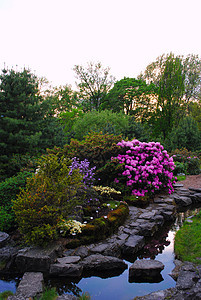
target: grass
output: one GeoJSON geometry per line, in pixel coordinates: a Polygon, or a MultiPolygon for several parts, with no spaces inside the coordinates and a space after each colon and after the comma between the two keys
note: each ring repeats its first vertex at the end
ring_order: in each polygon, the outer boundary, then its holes
{"type": "Polygon", "coordinates": [[[175,238],[175,253],[178,259],[182,260],[183,261],[189,261],[194,263],[199,264],[201,263],[201,211],[199,214],[192,219],[190,219],[194,221],[192,223],[184,222],[184,223],[181,229],[176,233],[175,238]]]}
{"type": "Polygon", "coordinates": [[[186,175],[178,175],[176,176],[178,181],[182,181],[186,179],[186,175]]]}
{"type": "MultiPolygon", "coordinates": [[[[57,293],[55,288],[51,288],[49,289],[45,289],[43,293],[39,299],[40,300],[54,300],[58,297],[58,293],[57,293]]],[[[38,299],[37,297],[36,299],[38,299]]]]}
{"type": "Polygon", "coordinates": [[[13,292],[9,291],[5,291],[1,293],[0,294],[0,300],[5,300],[9,297],[7,296],[10,296],[14,295],[13,292]]]}

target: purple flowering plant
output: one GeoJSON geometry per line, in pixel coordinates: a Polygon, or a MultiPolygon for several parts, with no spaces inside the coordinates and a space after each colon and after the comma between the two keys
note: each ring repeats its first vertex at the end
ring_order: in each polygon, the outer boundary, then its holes
{"type": "Polygon", "coordinates": [[[76,157],[75,156],[72,160],[72,163],[70,167],[69,175],[72,175],[73,170],[75,169],[79,169],[79,172],[83,175],[83,179],[82,182],[87,186],[92,186],[95,179],[94,177],[95,173],[94,170],[95,172],[96,167],[92,167],[92,168],[89,167],[90,163],[87,159],[81,161],[76,157]]]}
{"type": "Polygon", "coordinates": [[[125,141],[123,140],[117,144],[123,148],[125,154],[120,154],[116,157],[110,158],[113,160],[117,160],[123,167],[123,172],[118,174],[114,181],[117,185],[124,181],[132,196],[141,196],[152,195],[160,189],[164,188],[168,188],[169,194],[170,194],[174,191],[173,187],[173,183],[175,183],[176,177],[173,176],[173,171],[175,167],[173,160],[173,158],[169,156],[167,152],[162,145],[158,142],[141,142],[135,139],[131,141],[125,141]]]}

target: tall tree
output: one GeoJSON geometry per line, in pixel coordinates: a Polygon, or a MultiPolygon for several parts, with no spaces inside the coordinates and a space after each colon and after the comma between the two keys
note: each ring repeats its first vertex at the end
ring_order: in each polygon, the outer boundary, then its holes
{"type": "Polygon", "coordinates": [[[21,72],[10,70],[5,70],[5,68],[0,76],[0,141],[1,139],[0,148],[0,152],[1,154],[9,155],[13,153],[21,153],[32,152],[37,145],[41,135],[39,124],[42,117],[42,113],[41,106],[42,98],[39,94],[37,79],[30,71],[25,69],[21,72]]]}
{"type": "Polygon", "coordinates": [[[171,131],[174,124],[175,120],[180,119],[178,118],[182,104],[182,98],[184,94],[185,88],[184,84],[185,76],[182,69],[182,65],[181,60],[177,57],[175,58],[173,54],[170,54],[166,61],[164,70],[161,76],[159,83],[158,99],[156,112],[154,116],[156,133],[163,133],[163,139],[165,140],[168,135],[171,131]]]}
{"type": "Polygon", "coordinates": [[[147,85],[145,81],[143,80],[133,78],[129,78],[123,77],[125,78],[120,80],[115,83],[113,88],[111,89],[106,97],[105,101],[103,105],[104,108],[111,109],[115,112],[125,112],[126,114],[130,114],[135,115],[136,120],[140,121],[142,123],[149,118],[154,106],[153,99],[156,92],[156,88],[154,84],[147,85]]]}
{"type": "Polygon", "coordinates": [[[100,62],[93,64],[95,63],[89,62],[87,68],[79,65],[75,65],[74,69],[76,76],[80,81],[77,85],[79,89],[79,98],[84,110],[85,111],[100,110],[103,100],[113,84],[116,79],[111,75],[109,75],[110,68],[103,68],[100,62]]]}

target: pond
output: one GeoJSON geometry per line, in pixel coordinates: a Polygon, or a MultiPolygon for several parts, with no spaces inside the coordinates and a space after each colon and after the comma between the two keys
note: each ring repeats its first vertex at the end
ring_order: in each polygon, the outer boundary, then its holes
{"type": "MultiPolygon", "coordinates": [[[[174,287],[176,283],[169,274],[170,274],[174,267],[174,239],[175,233],[181,226],[185,218],[197,212],[195,209],[188,209],[187,211],[178,213],[175,223],[168,226],[154,236],[143,251],[139,253],[135,259],[155,259],[161,261],[165,266],[164,270],[161,272],[162,278],[157,282],[147,283],[149,282],[129,282],[128,270],[134,261],[124,261],[128,264],[128,268],[121,274],[117,276],[107,278],[95,277],[82,278],[80,281],[75,282],[64,279],[47,279],[45,283],[49,286],[56,287],[59,294],[68,293],[76,295],[80,295],[84,292],[88,292],[90,295],[92,300],[111,300],[112,298],[116,300],[130,300],[137,296],[141,296],[159,290],[168,289],[166,288],[174,287]]],[[[0,292],[7,290],[15,292],[18,281],[19,283],[19,278],[12,279],[3,277],[0,281],[0,292]]]]}

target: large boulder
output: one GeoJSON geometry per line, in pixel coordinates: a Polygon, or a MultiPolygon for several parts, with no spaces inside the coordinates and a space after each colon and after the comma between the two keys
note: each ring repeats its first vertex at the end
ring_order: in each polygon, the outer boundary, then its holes
{"type": "Polygon", "coordinates": [[[100,254],[92,254],[84,259],[81,263],[81,264],[83,267],[85,272],[94,272],[92,273],[101,272],[112,272],[121,271],[121,272],[127,268],[128,266],[123,260],[115,257],[109,256],[104,256],[100,254]]]}
{"type": "Polygon", "coordinates": [[[61,255],[61,246],[59,245],[54,245],[56,246],[51,246],[44,249],[39,247],[33,248],[26,248],[19,251],[16,257],[15,261],[17,269],[22,273],[23,272],[41,272],[48,273],[51,263],[53,263],[56,258],[61,255]]]}
{"type": "Polygon", "coordinates": [[[151,260],[140,259],[142,260],[136,260],[133,265],[129,268],[129,282],[135,281],[140,282],[157,282],[161,281],[162,277],[160,274],[160,272],[164,269],[164,265],[162,262],[155,260],[149,259],[151,260]]]}
{"type": "Polygon", "coordinates": [[[11,300],[20,299],[32,299],[41,295],[43,291],[43,274],[40,272],[26,272],[23,276],[22,280],[21,280],[14,296],[11,296],[7,299],[11,300]]]}
{"type": "Polygon", "coordinates": [[[177,195],[175,195],[174,198],[175,203],[179,206],[188,206],[192,204],[192,201],[190,197],[183,196],[177,195]]]}

